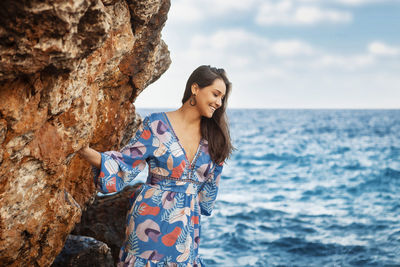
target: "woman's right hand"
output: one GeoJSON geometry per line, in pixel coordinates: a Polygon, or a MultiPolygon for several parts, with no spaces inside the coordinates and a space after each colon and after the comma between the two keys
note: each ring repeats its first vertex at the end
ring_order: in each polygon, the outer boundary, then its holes
{"type": "Polygon", "coordinates": [[[101,168],[101,154],[88,146],[84,147],[78,151],[78,154],[88,161],[90,164],[99,169],[101,168]]]}

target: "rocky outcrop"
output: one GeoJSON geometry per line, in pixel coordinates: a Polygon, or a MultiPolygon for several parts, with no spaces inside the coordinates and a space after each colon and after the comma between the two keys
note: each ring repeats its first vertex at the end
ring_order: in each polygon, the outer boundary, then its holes
{"type": "Polygon", "coordinates": [[[86,267],[90,266],[103,267],[111,267],[115,266],[113,259],[111,255],[111,250],[106,244],[91,237],[71,235],[69,235],[66,241],[64,248],[60,254],[56,258],[51,267],[86,267]]]}
{"type": "Polygon", "coordinates": [[[111,195],[96,196],[93,202],[83,213],[81,218],[81,222],[77,224],[71,234],[77,235],[94,237],[94,238],[107,244],[110,248],[115,264],[118,261],[120,249],[125,237],[126,216],[130,206],[135,198],[135,193],[138,193],[137,190],[141,184],[134,186],[128,186],[118,193],[111,195]]]}
{"type": "Polygon", "coordinates": [[[170,0],[103,0],[75,0],[71,1],[55,0],[25,0],[17,1],[5,0],[0,3],[0,214],[0,266],[49,266],[61,250],[68,235],[80,219],[81,213],[95,193],[90,165],[75,153],[83,146],[88,144],[99,151],[117,149],[128,141],[133,134],[138,121],[132,104],[139,93],[163,74],[170,65],[168,48],[159,36],[167,17],[170,0]]]}

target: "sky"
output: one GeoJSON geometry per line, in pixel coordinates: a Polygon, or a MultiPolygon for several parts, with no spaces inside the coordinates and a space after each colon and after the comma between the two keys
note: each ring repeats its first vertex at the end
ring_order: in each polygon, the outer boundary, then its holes
{"type": "Polygon", "coordinates": [[[172,63],[162,77],[149,86],[137,97],[134,105],[138,108],[161,108],[176,109],[180,107],[187,79],[194,69],[201,65],[209,65],[225,69],[233,86],[231,95],[228,101],[228,108],[285,108],[328,109],[332,108],[357,109],[400,109],[400,0],[210,0],[171,0],[171,5],[168,15],[168,19],[162,31],[162,38],[168,46],[172,63]]]}

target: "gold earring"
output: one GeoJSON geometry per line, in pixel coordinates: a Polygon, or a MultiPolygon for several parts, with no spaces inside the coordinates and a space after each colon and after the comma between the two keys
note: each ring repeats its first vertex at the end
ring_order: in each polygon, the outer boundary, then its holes
{"type": "Polygon", "coordinates": [[[197,95],[193,94],[192,95],[190,99],[190,102],[189,102],[191,106],[195,106],[197,103],[195,96],[197,95]],[[194,102],[195,103],[192,103],[192,99],[194,102]]]}

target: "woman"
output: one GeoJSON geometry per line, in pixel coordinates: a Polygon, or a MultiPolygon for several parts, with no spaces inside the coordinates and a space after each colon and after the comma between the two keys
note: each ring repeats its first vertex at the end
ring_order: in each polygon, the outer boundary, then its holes
{"type": "Polygon", "coordinates": [[[200,66],[192,73],[187,82],[181,106],[177,111],[153,113],[145,117],[136,134],[120,152],[111,151],[100,153],[88,147],[81,149],[80,154],[97,168],[95,179],[97,188],[104,193],[119,191],[143,170],[147,162],[149,166],[149,174],[146,182],[139,190],[127,216],[126,237],[121,249],[119,266],[204,266],[198,254],[200,238],[200,215],[210,216],[215,201],[224,161],[229,157],[233,149],[230,138],[226,114],[227,100],[231,90],[231,85],[223,69],[219,69],[208,66],[200,66]]]}

